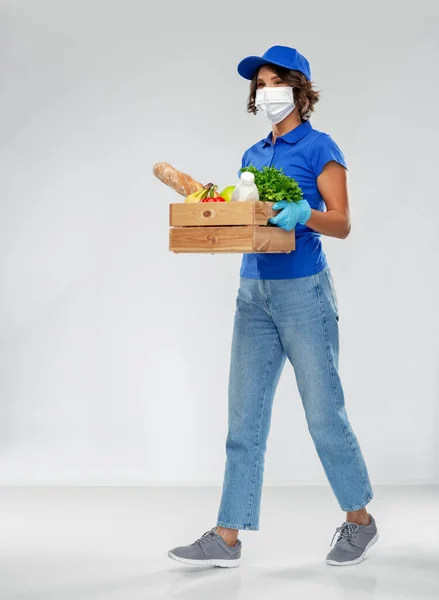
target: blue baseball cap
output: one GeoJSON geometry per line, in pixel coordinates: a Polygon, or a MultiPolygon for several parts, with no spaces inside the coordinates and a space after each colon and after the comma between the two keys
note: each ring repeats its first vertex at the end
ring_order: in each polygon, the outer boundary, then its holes
{"type": "Polygon", "coordinates": [[[311,81],[311,71],[309,61],[295,49],[290,47],[277,45],[269,48],[261,57],[255,56],[249,56],[240,61],[237,68],[239,74],[246,79],[251,80],[258,69],[265,64],[272,64],[292,70],[297,70],[304,74],[311,81]]]}

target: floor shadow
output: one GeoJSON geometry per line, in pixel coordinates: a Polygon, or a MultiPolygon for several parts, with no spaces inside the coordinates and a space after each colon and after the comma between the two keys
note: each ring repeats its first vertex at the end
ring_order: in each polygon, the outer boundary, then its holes
{"type": "Polygon", "coordinates": [[[367,556],[360,564],[343,567],[332,566],[322,563],[296,566],[292,564],[291,568],[275,569],[264,569],[265,574],[269,577],[291,580],[292,582],[305,581],[323,587],[328,586],[332,588],[336,585],[345,599],[363,599],[395,595],[411,599],[430,599],[439,600],[439,557],[438,553],[427,551],[421,551],[417,548],[395,548],[390,550],[380,549],[380,553],[367,556]]]}

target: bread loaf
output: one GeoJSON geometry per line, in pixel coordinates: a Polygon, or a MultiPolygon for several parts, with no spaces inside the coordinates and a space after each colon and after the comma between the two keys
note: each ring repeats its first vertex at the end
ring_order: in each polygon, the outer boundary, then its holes
{"type": "Polygon", "coordinates": [[[153,168],[153,172],[155,176],[178,193],[186,197],[190,194],[202,188],[202,184],[193,179],[190,175],[180,172],[174,168],[169,163],[163,162],[154,164],[153,168]]]}

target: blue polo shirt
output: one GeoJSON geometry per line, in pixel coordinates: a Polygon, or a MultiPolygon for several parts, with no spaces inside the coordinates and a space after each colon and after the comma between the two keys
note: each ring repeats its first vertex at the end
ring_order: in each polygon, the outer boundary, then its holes
{"type": "MultiPolygon", "coordinates": [[[[266,166],[282,167],[285,174],[295,179],[303,191],[303,196],[314,210],[326,211],[324,201],[317,187],[317,179],[326,163],[335,160],[347,169],[345,158],[341,150],[329,134],[314,129],[309,120],[302,123],[286,134],[277,138],[272,144],[272,133],[246,150],[242,158],[242,167],[252,165],[259,169],[266,166]]],[[[240,272],[241,277],[257,279],[283,279],[304,277],[318,273],[327,266],[326,256],[322,248],[321,235],[305,225],[298,224],[295,228],[296,240],[296,249],[289,253],[251,253],[243,254],[240,272]]]]}

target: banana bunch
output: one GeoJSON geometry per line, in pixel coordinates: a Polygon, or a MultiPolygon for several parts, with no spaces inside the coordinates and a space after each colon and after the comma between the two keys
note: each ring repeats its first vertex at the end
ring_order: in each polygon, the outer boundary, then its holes
{"type": "Polygon", "coordinates": [[[218,196],[217,190],[217,186],[212,183],[208,183],[200,189],[190,194],[185,198],[184,203],[196,203],[200,202],[204,199],[210,194],[211,198],[212,197],[218,196]]]}

